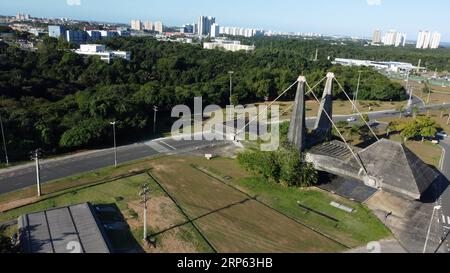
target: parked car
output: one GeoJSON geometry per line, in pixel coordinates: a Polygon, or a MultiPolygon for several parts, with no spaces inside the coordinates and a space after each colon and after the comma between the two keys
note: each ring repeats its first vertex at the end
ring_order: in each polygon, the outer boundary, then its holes
{"type": "Polygon", "coordinates": [[[355,122],[358,120],[354,117],[350,117],[352,118],[348,118],[347,121],[348,122],[355,122]]]}
{"type": "Polygon", "coordinates": [[[442,138],[448,138],[448,134],[445,132],[440,132],[435,136],[442,138]]]}

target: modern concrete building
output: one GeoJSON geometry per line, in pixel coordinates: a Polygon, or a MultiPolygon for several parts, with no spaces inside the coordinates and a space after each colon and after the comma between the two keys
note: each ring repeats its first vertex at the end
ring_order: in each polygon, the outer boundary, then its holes
{"type": "Polygon", "coordinates": [[[78,50],[75,50],[75,54],[76,53],[80,55],[91,56],[96,56],[100,57],[101,60],[106,62],[109,63],[114,59],[119,58],[124,59],[128,61],[131,59],[131,53],[127,51],[107,51],[104,45],[94,44],[82,44],[78,50]]]}
{"type": "Polygon", "coordinates": [[[131,23],[131,28],[132,30],[141,31],[142,29],[142,22],[139,20],[132,20],[131,23]]]}
{"type": "Polygon", "coordinates": [[[423,68],[412,65],[414,64],[409,63],[390,61],[392,62],[378,61],[361,60],[353,59],[349,59],[337,58],[331,63],[346,66],[360,66],[371,67],[375,69],[390,72],[405,72],[415,70],[419,70],[423,68]]]}
{"type": "Polygon", "coordinates": [[[70,43],[79,44],[81,44],[87,41],[88,34],[85,31],[81,30],[67,30],[66,33],[66,41],[70,43]]]}
{"type": "Polygon", "coordinates": [[[200,16],[198,20],[198,30],[197,34],[200,36],[209,36],[211,33],[211,26],[216,23],[216,21],[215,17],[207,16],[200,16]]]}
{"type": "Polygon", "coordinates": [[[435,32],[431,33],[430,31],[420,31],[418,35],[417,43],[416,44],[416,48],[421,49],[426,49],[430,48],[432,49],[436,49],[440,47],[441,35],[439,32],[435,32]]]}
{"type": "Polygon", "coordinates": [[[164,26],[162,22],[158,21],[159,22],[155,22],[154,27],[154,31],[155,31],[159,33],[163,33],[164,31],[164,26]]]}
{"type": "Polygon", "coordinates": [[[219,36],[220,34],[220,26],[218,24],[214,23],[211,27],[211,32],[210,36],[214,38],[219,36]]]}
{"type": "Polygon", "coordinates": [[[88,31],[87,32],[88,36],[88,40],[91,41],[97,41],[101,39],[102,37],[102,35],[100,31],[96,30],[90,30],[88,31]]]}
{"type": "Polygon", "coordinates": [[[65,28],[63,26],[57,25],[49,25],[48,28],[49,36],[54,38],[58,38],[62,36],[65,36],[65,28]]]}
{"type": "Polygon", "coordinates": [[[381,43],[382,39],[382,35],[381,30],[377,29],[376,29],[373,34],[372,41],[372,43],[377,44],[381,43]]]}
{"type": "Polygon", "coordinates": [[[20,243],[22,253],[110,253],[112,248],[106,233],[99,220],[93,208],[88,202],[84,204],[76,205],[44,211],[22,215],[18,220],[19,225],[20,243]]]}
{"type": "Polygon", "coordinates": [[[143,27],[143,29],[149,31],[153,31],[154,29],[154,25],[152,21],[145,21],[143,27]]]}
{"type": "Polygon", "coordinates": [[[203,44],[203,48],[206,49],[223,49],[223,50],[236,52],[237,51],[243,51],[250,52],[255,50],[255,46],[243,45],[239,41],[223,40],[217,40],[213,42],[206,42],[203,44]]]}

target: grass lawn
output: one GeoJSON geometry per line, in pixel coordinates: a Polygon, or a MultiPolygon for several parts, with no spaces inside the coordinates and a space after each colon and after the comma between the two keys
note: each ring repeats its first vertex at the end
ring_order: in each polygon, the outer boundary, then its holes
{"type": "MultiPolygon", "coordinates": [[[[143,235],[142,220],[142,205],[140,205],[141,199],[138,194],[143,184],[148,183],[151,191],[150,198],[150,205],[153,209],[150,210],[148,216],[150,233],[159,234],[156,236],[159,247],[166,252],[210,252],[212,251],[196,231],[190,224],[183,225],[179,227],[171,229],[173,227],[185,223],[187,220],[154,181],[153,182],[147,174],[141,174],[103,184],[85,188],[73,189],[61,195],[30,205],[0,214],[0,221],[5,221],[15,219],[25,213],[35,212],[68,205],[89,202],[95,205],[116,205],[131,228],[131,234],[125,234],[122,232],[107,232],[115,248],[121,249],[129,247],[134,241],[140,243],[142,248],[146,248],[141,244],[143,235]],[[164,219],[164,223],[157,221],[158,217],[164,219]],[[129,235],[135,238],[127,237],[129,235]]],[[[155,251],[152,249],[144,249],[149,252],[155,251]]],[[[86,178],[89,178],[91,174],[85,174],[86,178]]]]}
{"type": "Polygon", "coordinates": [[[390,231],[364,206],[355,202],[350,201],[315,188],[308,189],[286,188],[279,185],[267,182],[261,179],[251,177],[237,165],[236,160],[218,158],[214,160],[198,162],[199,166],[202,166],[210,172],[215,174],[234,186],[253,196],[257,196],[259,200],[285,213],[347,245],[353,247],[363,245],[371,241],[379,240],[390,236],[390,231]],[[297,204],[298,200],[303,205],[309,207],[333,217],[339,220],[337,224],[333,221],[317,214],[311,213],[306,213],[297,204]],[[349,207],[356,209],[356,213],[350,214],[335,208],[329,205],[331,201],[336,201],[349,207]]]}

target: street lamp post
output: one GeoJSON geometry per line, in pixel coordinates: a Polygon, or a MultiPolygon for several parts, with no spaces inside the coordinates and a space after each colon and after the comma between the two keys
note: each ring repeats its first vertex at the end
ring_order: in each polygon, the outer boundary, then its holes
{"type": "Polygon", "coordinates": [[[5,154],[5,158],[6,164],[8,167],[9,163],[9,160],[7,151],[6,140],[4,132],[3,123],[1,115],[0,116],[0,126],[2,135],[3,143],[3,147],[5,154]]]}
{"type": "Polygon", "coordinates": [[[114,166],[116,167],[118,166],[117,157],[117,153],[116,136],[116,121],[112,122],[110,122],[111,126],[112,124],[113,130],[114,148],[114,166]]]}
{"type": "Polygon", "coordinates": [[[153,107],[154,113],[154,120],[153,133],[156,134],[156,125],[157,117],[157,113],[159,110],[157,106],[155,106],[153,107]]]}
{"type": "Polygon", "coordinates": [[[40,172],[40,165],[39,160],[42,156],[42,152],[40,149],[36,149],[36,150],[31,152],[31,159],[35,161],[36,174],[37,192],[38,197],[41,197],[41,191],[40,172]]]}
{"type": "Polygon", "coordinates": [[[423,251],[423,253],[426,253],[426,251],[428,243],[429,237],[431,230],[432,225],[436,209],[437,210],[439,210],[443,207],[439,206],[435,206],[433,209],[432,217],[431,218],[430,223],[427,234],[425,243],[423,251]]]}

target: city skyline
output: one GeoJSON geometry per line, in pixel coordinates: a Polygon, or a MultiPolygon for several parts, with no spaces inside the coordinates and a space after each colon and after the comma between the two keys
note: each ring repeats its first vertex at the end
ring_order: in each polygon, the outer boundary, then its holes
{"type": "Polygon", "coordinates": [[[29,0],[17,1],[7,0],[3,2],[2,15],[14,15],[19,12],[26,13],[39,17],[59,18],[64,17],[72,19],[111,22],[124,23],[129,24],[132,19],[139,19],[165,22],[169,26],[180,26],[184,24],[195,22],[200,15],[216,17],[217,24],[224,25],[257,28],[275,31],[290,32],[313,32],[328,35],[343,35],[363,37],[371,37],[374,29],[401,29],[406,32],[409,40],[416,40],[420,30],[439,31],[442,35],[442,42],[450,42],[450,29],[444,29],[450,24],[450,20],[445,14],[450,8],[450,4],[445,1],[433,0],[425,2],[399,0],[395,1],[389,0],[358,0],[336,1],[329,0],[305,1],[285,0],[281,2],[272,0],[250,0],[234,5],[229,2],[223,3],[211,3],[210,1],[196,0],[188,3],[175,0],[170,0],[162,2],[137,0],[124,8],[124,1],[114,0],[109,1],[97,0],[44,0],[37,2],[29,0]],[[104,13],[104,4],[108,4],[108,14],[104,13]],[[334,20],[337,13],[343,15],[338,20],[334,20]],[[331,18],[328,20],[314,20],[318,18],[331,18]],[[424,13],[423,10],[431,10],[434,12],[424,13]],[[406,14],[404,5],[408,5],[406,14]],[[329,8],[323,10],[324,5],[329,8]]]}

